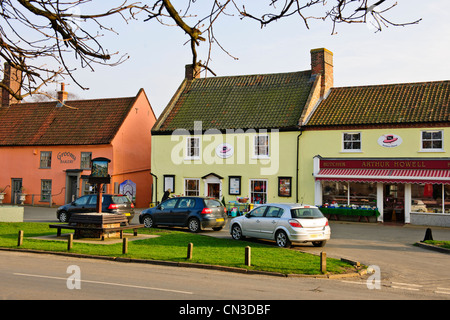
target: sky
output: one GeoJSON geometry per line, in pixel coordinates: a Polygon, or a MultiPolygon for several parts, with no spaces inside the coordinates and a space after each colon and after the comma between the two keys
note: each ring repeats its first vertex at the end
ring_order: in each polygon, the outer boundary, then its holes
{"type": "MultiPolygon", "coordinates": [[[[309,29],[296,17],[274,23],[262,29],[258,22],[245,19],[241,21],[238,17],[225,17],[215,25],[215,33],[220,42],[238,61],[215,47],[209,67],[219,76],[274,73],[310,70],[310,49],[325,47],[334,53],[334,83],[335,87],[446,80],[450,80],[450,0],[397,0],[398,4],[388,15],[396,22],[407,22],[423,18],[419,24],[402,27],[390,26],[377,33],[367,24],[341,24],[337,26],[337,34],[331,35],[332,25],[330,21],[312,21],[309,29]]],[[[161,25],[156,22],[144,22],[142,17],[127,24],[120,20],[113,25],[118,34],[107,33],[102,39],[103,45],[112,52],[127,53],[131,58],[116,67],[96,66],[94,72],[79,67],[75,73],[76,79],[90,90],[82,90],[69,79],[62,80],[66,83],[66,90],[75,94],[81,99],[108,98],[135,96],[142,87],[145,91],[156,116],[160,115],[183,80],[186,64],[193,63],[189,45],[184,45],[188,38],[180,29],[161,25]]],[[[199,50],[199,59],[204,59],[207,45],[203,44],[199,50]]],[[[47,89],[57,91],[57,85],[53,84],[47,89]]],[[[206,0],[197,0],[197,5],[206,0]]]]}

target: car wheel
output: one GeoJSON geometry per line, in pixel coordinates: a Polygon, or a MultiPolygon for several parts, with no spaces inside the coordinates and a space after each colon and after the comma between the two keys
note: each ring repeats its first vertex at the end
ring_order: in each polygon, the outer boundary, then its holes
{"type": "Polygon", "coordinates": [[[279,247],[288,248],[291,246],[291,243],[286,233],[285,232],[280,230],[276,233],[276,237],[275,238],[276,242],[279,247]]]}
{"type": "Polygon", "coordinates": [[[188,227],[191,232],[196,233],[200,231],[201,229],[199,220],[195,218],[191,218],[188,222],[188,227]]]}
{"type": "Polygon", "coordinates": [[[59,214],[59,221],[65,223],[69,221],[69,216],[67,212],[63,211],[59,214]]]}
{"type": "Polygon", "coordinates": [[[327,241],[313,241],[312,243],[314,247],[324,247],[327,241]]]}
{"type": "Polygon", "coordinates": [[[146,215],[143,220],[143,223],[146,228],[150,228],[154,227],[154,225],[153,218],[151,216],[147,215],[146,215]]]}
{"type": "Polygon", "coordinates": [[[235,226],[234,224],[231,231],[231,235],[234,240],[239,240],[243,239],[242,232],[242,231],[239,225],[235,224],[235,226]]]}

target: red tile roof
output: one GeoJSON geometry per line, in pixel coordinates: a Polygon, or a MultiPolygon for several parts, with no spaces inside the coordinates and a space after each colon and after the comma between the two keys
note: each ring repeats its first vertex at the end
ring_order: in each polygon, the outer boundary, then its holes
{"type": "Polygon", "coordinates": [[[319,126],[354,125],[411,125],[421,123],[450,123],[450,81],[438,81],[436,82],[429,82],[351,87],[333,88],[327,98],[320,103],[307,123],[307,127],[319,126]]]}
{"type": "Polygon", "coordinates": [[[57,107],[57,102],[22,103],[12,105],[8,108],[0,108],[0,146],[54,145],[80,145],[107,144],[111,142],[128,114],[137,97],[66,101],[67,106],[57,107]]]}

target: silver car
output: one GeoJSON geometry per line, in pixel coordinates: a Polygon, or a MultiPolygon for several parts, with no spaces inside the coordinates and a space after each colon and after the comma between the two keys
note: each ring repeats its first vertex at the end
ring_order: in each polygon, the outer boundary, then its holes
{"type": "Polygon", "coordinates": [[[330,239],[331,231],[327,220],[317,207],[298,204],[275,203],[271,204],[265,204],[257,207],[244,216],[242,216],[232,219],[230,223],[230,233],[233,239],[238,240],[249,237],[275,240],[278,246],[283,247],[290,247],[292,242],[312,242],[313,246],[321,247],[325,245],[326,241],[330,239]]]}

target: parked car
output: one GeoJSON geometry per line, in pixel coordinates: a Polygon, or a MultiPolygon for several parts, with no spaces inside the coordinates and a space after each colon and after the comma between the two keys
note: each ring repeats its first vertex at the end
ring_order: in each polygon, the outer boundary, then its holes
{"type": "Polygon", "coordinates": [[[139,217],[139,222],[149,228],[162,225],[167,226],[173,226],[188,227],[191,232],[198,232],[204,228],[211,228],[215,231],[219,231],[226,225],[227,217],[226,209],[219,200],[204,197],[175,197],[167,200],[155,207],[143,210],[139,217]]]}
{"type": "Polygon", "coordinates": [[[232,219],[230,223],[230,233],[233,239],[239,240],[245,237],[250,237],[275,240],[278,246],[283,247],[290,247],[292,242],[311,242],[315,246],[324,246],[326,241],[330,239],[331,231],[327,220],[317,207],[297,204],[265,204],[255,208],[246,215],[232,219]]]}
{"type": "MultiPolygon", "coordinates": [[[[73,213],[96,212],[97,198],[96,193],[91,195],[85,195],[68,204],[59,207],[56,212],[57,218],[62,222],[68,222],[73,213]]],[[[134,205],[127,196],[110,194],[102,194],[102,212],[118,214],[124,214],[127,218],[129,224],[135,215],[134,209],[134,205]]]]}

